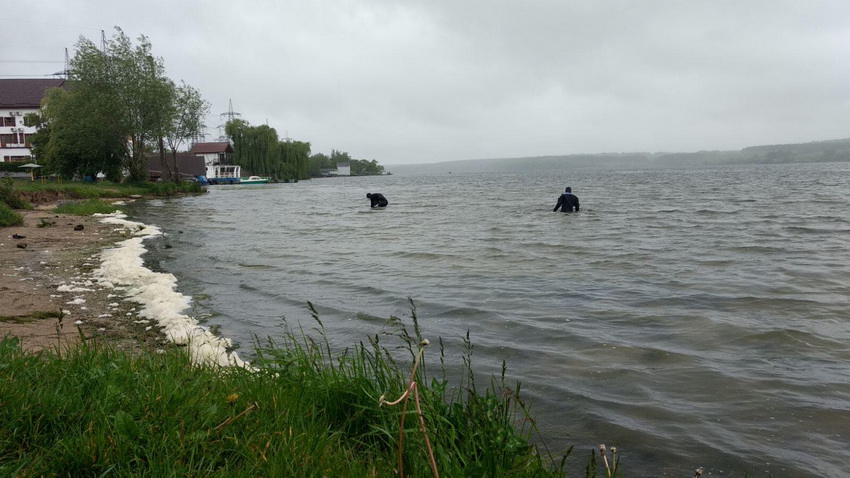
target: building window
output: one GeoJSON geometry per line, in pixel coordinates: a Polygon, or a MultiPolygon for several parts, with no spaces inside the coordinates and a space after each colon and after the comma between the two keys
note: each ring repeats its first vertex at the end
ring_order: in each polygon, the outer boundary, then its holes
{"type": "Polygon", "coordinates": [[[0,134],[0,146],[4,147],[10,144],[17,144],[17,134],[0,134]]]}
{"type": "Polygon", "coordinates": [[[8,127],[12,127],[16,126],[16,124],[15,117],[3,117],[2,120],[2,124],[0,124],[0,126],[8,127]]]}

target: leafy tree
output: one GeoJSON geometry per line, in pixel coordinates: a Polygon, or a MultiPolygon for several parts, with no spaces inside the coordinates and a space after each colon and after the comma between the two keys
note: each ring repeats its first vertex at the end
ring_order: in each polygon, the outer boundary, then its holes
{"type": "Polygon", "coordinates": [[[349,154],[350,153],[334,150],[333,149],[330,158],[334,168],[336,168],[337,163],[351,162],[352,160],[349,154]]]}
{"type": "Polygon", "coordinates": [[[100,51],[94,43],[82,37],[77,44],[77,52],[71,63],[71,91],[96,100],[95,104],[110,110],[112,119],[123,134],[120,140],[124,148],[124,167],[128,170],[130,180],[143,180],[147,177],[146,147],[151,146],[153,141],[164,135],[171,121],[174,90],[172,82],[165,76],[162,58],[153,58],[151,44],[145,35],[138,38],[138,45],[134,46],[129,38],[121,29],[116,27],[116,34],[105,44],[105,51],[100,51]]]}
{"type": "Polygon", "coordinates": [[[310,143],[298,141],[279,141],[276,130],[266,125],[252,126],[245,120],[233,120],[228,122],[225,128],[226,133],[233,143],[234,147],[234,162],[247,170],[259,175],[269,176],[276,180],[288,181],[307,178],[309,169],[310,143]]]}
{"type": "Polygon", "coordinates": [[[101,171],[105,173],[108,179],[119,180],[121,175],[121,166],[124,150],[120,140],[120,131],[97,99],[56,88],[48,91],[45,96],[41,114],[30,117],[30,121],[42,126],[34,139],[34,153],[46,167],[48,171],[69,177],[76,175],[94,177],[101,171]]]}
{"type": "Polygon", "coordinates": [[[318,153],[310,157],[310,161],[308,173],[312,176],[320,176],[323,169],[328,170],[336,169],[338,163],[350,163],[351,175],[378,175],[382,174],[384,167],[378,164],[376,160],[360,160],[351,158],[350,153],[334,150],[332,150],[331,157],[318,153]]]}
{"type": "MultiPolygon", "coordinates": [[[[177,168],[177,152],[183,143],[190,140],[206,128],[202,120],[209,113],[210,105],[201,96],[198,90],[182,82],[180,86],[176,88],[172,106],[172,120],[165,133],[165,140],[171,152],[174,171],[170,171],[170,166],[167,161],[162,160],[164,172],[169,170],[170,180],[179,181],[179,172],[177,168]]],[[[163,157],[162,147],[160,148],[161,158],[163,157]]]]}
{"type": "Polygon", "coordinates": [[[275,176],[279,154],[279,142],[276,130],[266,125],[252,126],[245,120],[231,120],[226,125],[224,130],[233,143],[234,149],[234,162],[244,168],[256,174],[270,176],[275,176]]]}
{"type": "Polygon", "coordinates": [[[288,174],[278,176],[285,180],[298,179],[305,179],[309,177],[309,164],[310,150],[311,146],[309,142],[293,141],[280,142],[281,159],[281,163],[287,167],[285,169],[288,174]]]}
{"type": "Polygon", "coordinates": [[[326,169],[332,169],[336,166],[332,166],[330,157],[322,153],[316,153],[309,157],[309,164],[308,175],[312,177],[316,177],[321,176],[321,170],[326,169]]]}
{"type": "Polygon", "coordinates": [[[166,142],[176,159],[176,149],[203,126],[201,122],[209,108],[196,90],[184,84],[178,87],[165,74],[163,59],[152,56],[152,46],[146,36],[140,36],[135,46],[120,28],[116,27],[116,33],[102,51],[91,41],[81,37],[73,58],[66,91],[58,90],[47,94],[42,104],[41,119],[48,139],[36,145],[37,153],[56,171],[66,175],[80,174],[89,175],[101,170],[117,179],[123,170],[127,172],[131,181],[141,181],[147,178],[147,153],[158,151],[168,179],[178,179],[176,170],[171,169],[165,160],[166,142]]]}
{"type": "Polygon", "coordinates": [[[351,175],[380,175],[384,169],[384,167],[378,164],[376,160],[369,161],[367,160],[355,160],[357,159],[351,161],[351,175]]]}

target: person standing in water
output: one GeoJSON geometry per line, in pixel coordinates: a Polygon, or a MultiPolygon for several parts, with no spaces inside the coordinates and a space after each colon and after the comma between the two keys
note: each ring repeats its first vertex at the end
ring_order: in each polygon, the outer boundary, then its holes
{"type": "Polygon", "coordinates": [[[561,212],[579,212],[580,207],[579,198],[571,192],[571,187],[566,187],[565,192],[561,194],[553,211],[554,212],[561,208],[561,212]]]}
{"type": "Polygon", "coordinates": [[[380,193],[366,193],[366,197],[370,199],[371,203],[370,208],[382,207],[387,207],[388,203],[387,199],[380,193]]]}

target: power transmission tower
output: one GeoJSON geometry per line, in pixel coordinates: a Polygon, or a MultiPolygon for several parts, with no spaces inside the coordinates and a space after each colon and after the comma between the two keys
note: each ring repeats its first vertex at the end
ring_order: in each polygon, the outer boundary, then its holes
{"type": "Polygon", "coordinates": [[[63,70],[53,73],[52,76],[59,77],[63,77],[67,80],[70,74],[70,62],[69,57],[68,50],[69,49],[65,48],[65,53],[64,66],[63,70]]]}
{"type": "Polygon", "coordinates": [[[228,141],[225,132],[225,128],[227,123],[233,120],[242,115],[240,114],[242,113],[234,112],[232,103],[232,99],[229,100],[229,108],[227,112],[219,114],[222,119],[223,123],[218,126],[219,132],[220,132],[219,141],[228,141]]]}

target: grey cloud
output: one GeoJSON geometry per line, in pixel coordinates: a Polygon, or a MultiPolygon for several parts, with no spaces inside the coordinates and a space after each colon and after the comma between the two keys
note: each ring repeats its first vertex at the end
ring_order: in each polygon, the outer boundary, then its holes
{"type": "MultiPolygon", "coordinates": [[[[756,144],[822,140],[847,136],[850,64],[843,60],[849,43],[850,4],[842,1],[784,2],[762,1],[530,1],[370,1],[128,2],[57,2],[53,5],[23,5],[21,15],[63,28],[13,22],[13,31],[36,31],[39,47],[70,48],[79,33],[95,40],[99,30],[119,25],[132,37],[146,33],[172,76],[198,87],[219,114],[227,109],[228,99],[251,123],[268,123],[284,135],[311,142],[316,153],[339,149],[386,164],[475,158],[622,151],[659,151],[738,148],[756,144]]],[[[2,57],[21,56],[3,45],[2,57]]],[[[220,121],[216,115],[207,122],[213,127],[220,121]]]]}

